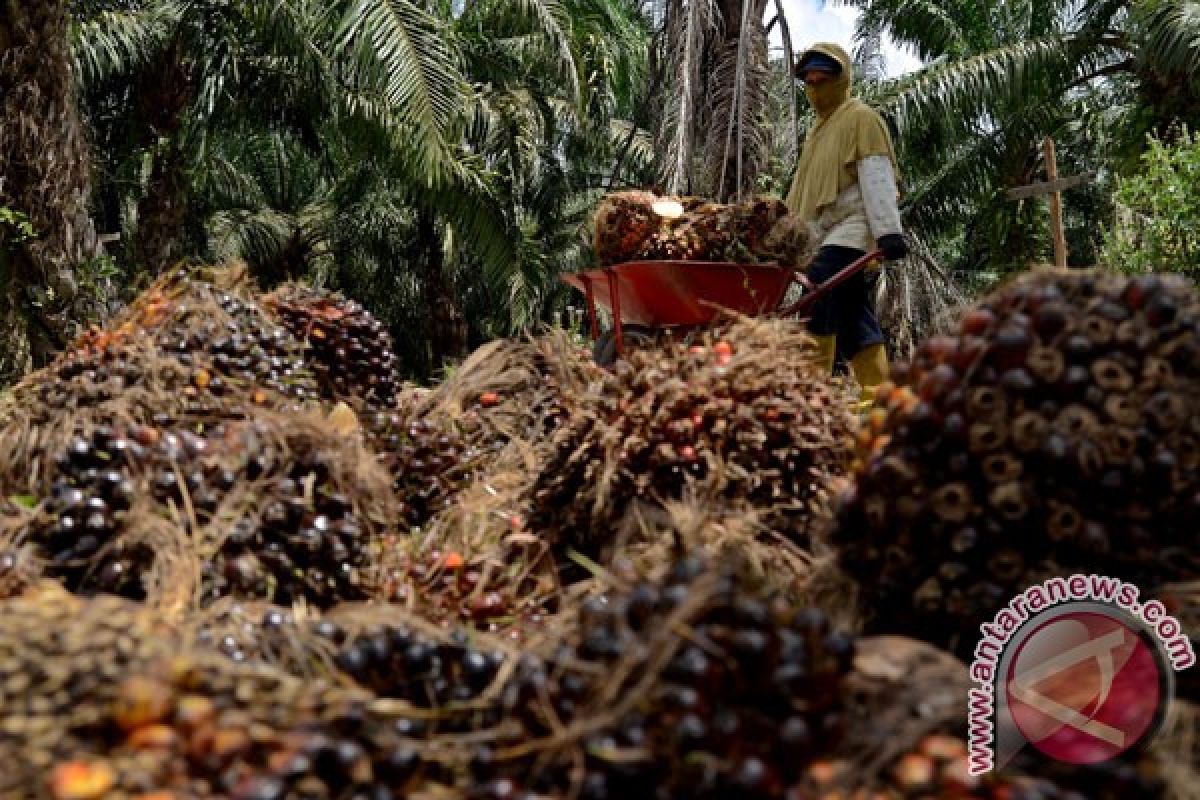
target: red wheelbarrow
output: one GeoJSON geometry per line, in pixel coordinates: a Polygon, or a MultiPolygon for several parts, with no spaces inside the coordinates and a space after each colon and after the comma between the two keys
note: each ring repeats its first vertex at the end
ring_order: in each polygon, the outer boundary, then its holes
{"type": "Polygon", "coordinates": [[[804,316],[817,301],[883,255],[876,250],[855,261],[820,285],[814,286],[799,270],[774,264],[742,264],[726,262],[664,261],[636,261],[564,275],[561,280],[585,293],[595,362],[607,366],[624,354],[627,338],[648,343],[664,333],[683,334],[707,326],[722,309],[748,316],[804,316]],[[597,319],[597,305],[612,312],[613,330],[601,334],[597,319]],[[806,291],[797,302],[781,308],[788,290],[796,282],[806,291]]]}

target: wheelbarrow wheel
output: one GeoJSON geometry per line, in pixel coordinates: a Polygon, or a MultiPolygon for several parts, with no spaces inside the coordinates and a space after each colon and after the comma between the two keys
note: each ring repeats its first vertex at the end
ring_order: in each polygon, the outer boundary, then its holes
{"type": "MultiPolygon", "coordinates": [[[[615,363],[617,359],[616,339],[614,330],[608,330],[601,334],[594,343],[593,350],[593,359],[596,364],[603,367],[608,367],[615,363]]],[[[625,324],[622,329],[625,348],[652,346],[657,338],[655,331],[643,326],[625,324]]]]}

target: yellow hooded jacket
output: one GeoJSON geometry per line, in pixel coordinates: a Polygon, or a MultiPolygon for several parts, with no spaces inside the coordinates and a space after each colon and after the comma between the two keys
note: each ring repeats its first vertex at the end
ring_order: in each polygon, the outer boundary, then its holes
{"type": "MultiPolygon", "coordinates": [[[[891,222],[879,223],[876,216],[868,220],[859,180],[859,163],[873,156],[884,157],[890,162],[892,174],[882,185],[894,193],[898,167],[891,136],[881,116],[860,100],[850,97],[852,65],[846,50],[834,43],[818,43],[805,52],[818,51],[834,58],[842,65],[842,71],[833,79],[820,84],[805,87],[805,93],[817,113],[817,121],[805,140],[792,184],[785,201],[790,210],[815,226],[820,233],[820,243],[852,247],[863,250],[873,249],[875,240],[884,233],[900,233],[898,214],[885,214],[891,222]],[[882,225],[896,230],[878,230],[882,225]]],[[[888,197],[887,205],[895,209],[896,197],[888,197]]]]}

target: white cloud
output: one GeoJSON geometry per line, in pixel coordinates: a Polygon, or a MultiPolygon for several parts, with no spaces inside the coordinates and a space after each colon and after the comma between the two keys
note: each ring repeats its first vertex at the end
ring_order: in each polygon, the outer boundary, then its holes
{"type": "MultiPolygon", "coordinates": [[[[782,0],[783,9],[789,25],[793,47],[798,51],[815,42],[830,41],[841,44],[849,49],[853,42],[855,24],[860,13],[857,9],[841,5],[833,5],[821,0],[782,0]]],[[[888,76],[897,77],[920,67],[922,62],[913,54],[896,46],[889,38],[885,37],[883,49],[888,76]]],[[[771,49],[782,47],[782,36],[778,24],[771,32],[771,49]]],[[[776,14],[776,4],[769,3],[765,19],[769,20],[776,14]]]]}

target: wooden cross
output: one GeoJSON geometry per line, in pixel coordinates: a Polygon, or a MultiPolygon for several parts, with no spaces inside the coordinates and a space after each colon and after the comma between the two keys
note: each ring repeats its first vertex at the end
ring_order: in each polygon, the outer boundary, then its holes
{"type": "Polygon", "coordinates": [[[1065,268],[1067,263],[1067,253],[1062,210],[1061,191],[1094,181],[1097,173],[1092,171],[1079,175],[1062,178],[1058,176],[1054,141],[1050,137],[1046,137],[1043,142],[1046,165],[1047,180],[1008,190],[1006,195],[1009,200],[1019,200],[1033,197],[1049,195],[1055,259],[1056,267],[1065,268]]]}

